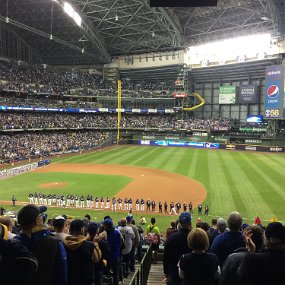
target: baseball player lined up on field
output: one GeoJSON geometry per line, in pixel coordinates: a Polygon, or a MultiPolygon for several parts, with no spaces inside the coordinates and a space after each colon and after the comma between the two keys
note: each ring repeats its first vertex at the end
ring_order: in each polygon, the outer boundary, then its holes
{"type": "MultiPolygon", "coordinates": [[[[67,195],[66,197],[63,195],[36,193],[29,193],[28,198],[30,204],[54,206],[62,207],[91,208],[100,209],[109,209],[109,207],[112,211],[121,210],[132,211],[133,207],[133,202],[132,198],[127,197],[123,200],[119,196],[118,200],[115,196],[111,200],[107,195],[106,200],[106,205],[104,197],[96,197],[94,200],[92,195],[88,194],[86,197],[86,205],[84,195],[79,196],[77,195],[67,195]],[[123,207],[123,203],[124,201],[124,209],[123,207]]],[[[158,203],[158,212],[162,213],[164,207],[164,213],[168,215],[168,203],[166,200],[163,204],[161,201],[150,200],[149,197],[146,201],[142,198],[136,198],[135,203],[135,210],[145,212],[145,204],[146,206],[146,211],[156,212],[156,206],[158,203]]],[[[181,202],[174,203],[173,201],[169,204],[170,208],[169,214],[175,215],[180,213],[181,208],[187,211],[187,206],[190,213],[193,213],[193,206],[191,201],[188,205],[185,201],[182,206],[181,202]]],[[[201,202],[198,206],[198,214],[202,216],[202,205],[201,202]]],[[[209,209],[208,204],[205,208],[205,216],[209,214],[209,209]]]]}
{"type": "Polygon", "coordinates": [[[112,204],[111,209],[112,211],[116,211],[116,199],[114,196],[112,199],[112,204]]]}
{"type": "Polygon", "coordinates": [[[118,198],[118,209],[121,210],[122,210],[122,199],[120,198],[118,198]]]}

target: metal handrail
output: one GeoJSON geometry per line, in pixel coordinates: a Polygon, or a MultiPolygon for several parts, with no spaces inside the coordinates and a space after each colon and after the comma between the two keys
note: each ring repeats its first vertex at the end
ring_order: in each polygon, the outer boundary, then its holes
{"type": "Polygon", "coordinates": [[[148,249],[141,262],[140,273],[140,285],[146,285],[147,283],[148,277],[152,262],[152,249],[151,245],[148,249]]]}
{"type": "Polygon", "coordinates": [[[137,268],[128,285],[140,285],[140,270],[141,269],[137,268]]]}

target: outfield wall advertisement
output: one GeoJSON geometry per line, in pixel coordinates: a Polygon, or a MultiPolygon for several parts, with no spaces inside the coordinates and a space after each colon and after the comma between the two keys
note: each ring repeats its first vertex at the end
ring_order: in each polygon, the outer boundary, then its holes
{"type": "Polygon", "coordinates": [[[198,148],[202,148],[200,149],[206,148],[215,149],[219,149],[219,144],[217,143],[198,142],[192,141],[190,142],[186,141],[182,141],[174,140],[176,141],[170,140],[140,140],[139,139],[138,144],[142,145],[159,146],[172,146],[181,147],[198,148]]]}
{"type": "Polygon", "coordinates": [[[238,103],[241,104],[256,104],[258,100],[258,95],[257,91],[258,89],[257,85],[250,85],[246,86],[243,86],[239,87],[238,99],[238,103]]]}
{"type": "Polygon", "coordinates": [[[235,104],[236,102],[236,86],[220,86],[219,93],[219,104],[235,104]]]}
{"type": "Polygon", "coordinates": [[[264,117],[270,119],[270,118],[274,119],[283,118],[284,116],[284,112],[283,108],[284,102],[284,75],[283,66],[281,65],[277,65],[273,66],[270,66],[266,67],[266,83],[265,106],[265,112],[264,117]]]}
{"type": "Polygon", "coordinates": [[[285,152],[285,147],[273,146],[248,145],[244,144],[222,144],[218,143],[200,142],[177,141],[167,140],[139,140],[136,142],[140,145],[157,146],[168,147],[172,146],[181,147],[193,148],[206,149],[221,149],[233,151],[235,150],[244,151],[251,151],[268,152],[281,153],[285,152]]]}

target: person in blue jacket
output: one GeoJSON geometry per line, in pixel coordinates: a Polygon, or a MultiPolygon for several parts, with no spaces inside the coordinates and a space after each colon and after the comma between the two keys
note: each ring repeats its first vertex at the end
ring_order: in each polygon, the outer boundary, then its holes
{"type": "Polygon", "coordinates": [[[43,218],[43,213],[48,209],[44,206],[38,207],[30,204],[23,207],[18,214],[18,222],[22,227],[22,231],[17,239],[29,250],[34,254],[38,261],[38,271],[30,277],[24,284],[35,285],[41,284],[42,285],[67,285],[67,263],[66,252],[61,241],[52,236],[49,230],[44,227],[43,218]]]}

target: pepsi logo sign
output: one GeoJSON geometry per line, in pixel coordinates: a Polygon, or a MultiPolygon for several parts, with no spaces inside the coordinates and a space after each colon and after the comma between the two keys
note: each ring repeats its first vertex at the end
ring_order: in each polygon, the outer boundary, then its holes
{"type": "Polygon", "coordinates": [[[267,90],[267,95],[268,97],[273,99],[278,97],[279,95],[279,86],[275,85],[270,85],[267,90]]]}

